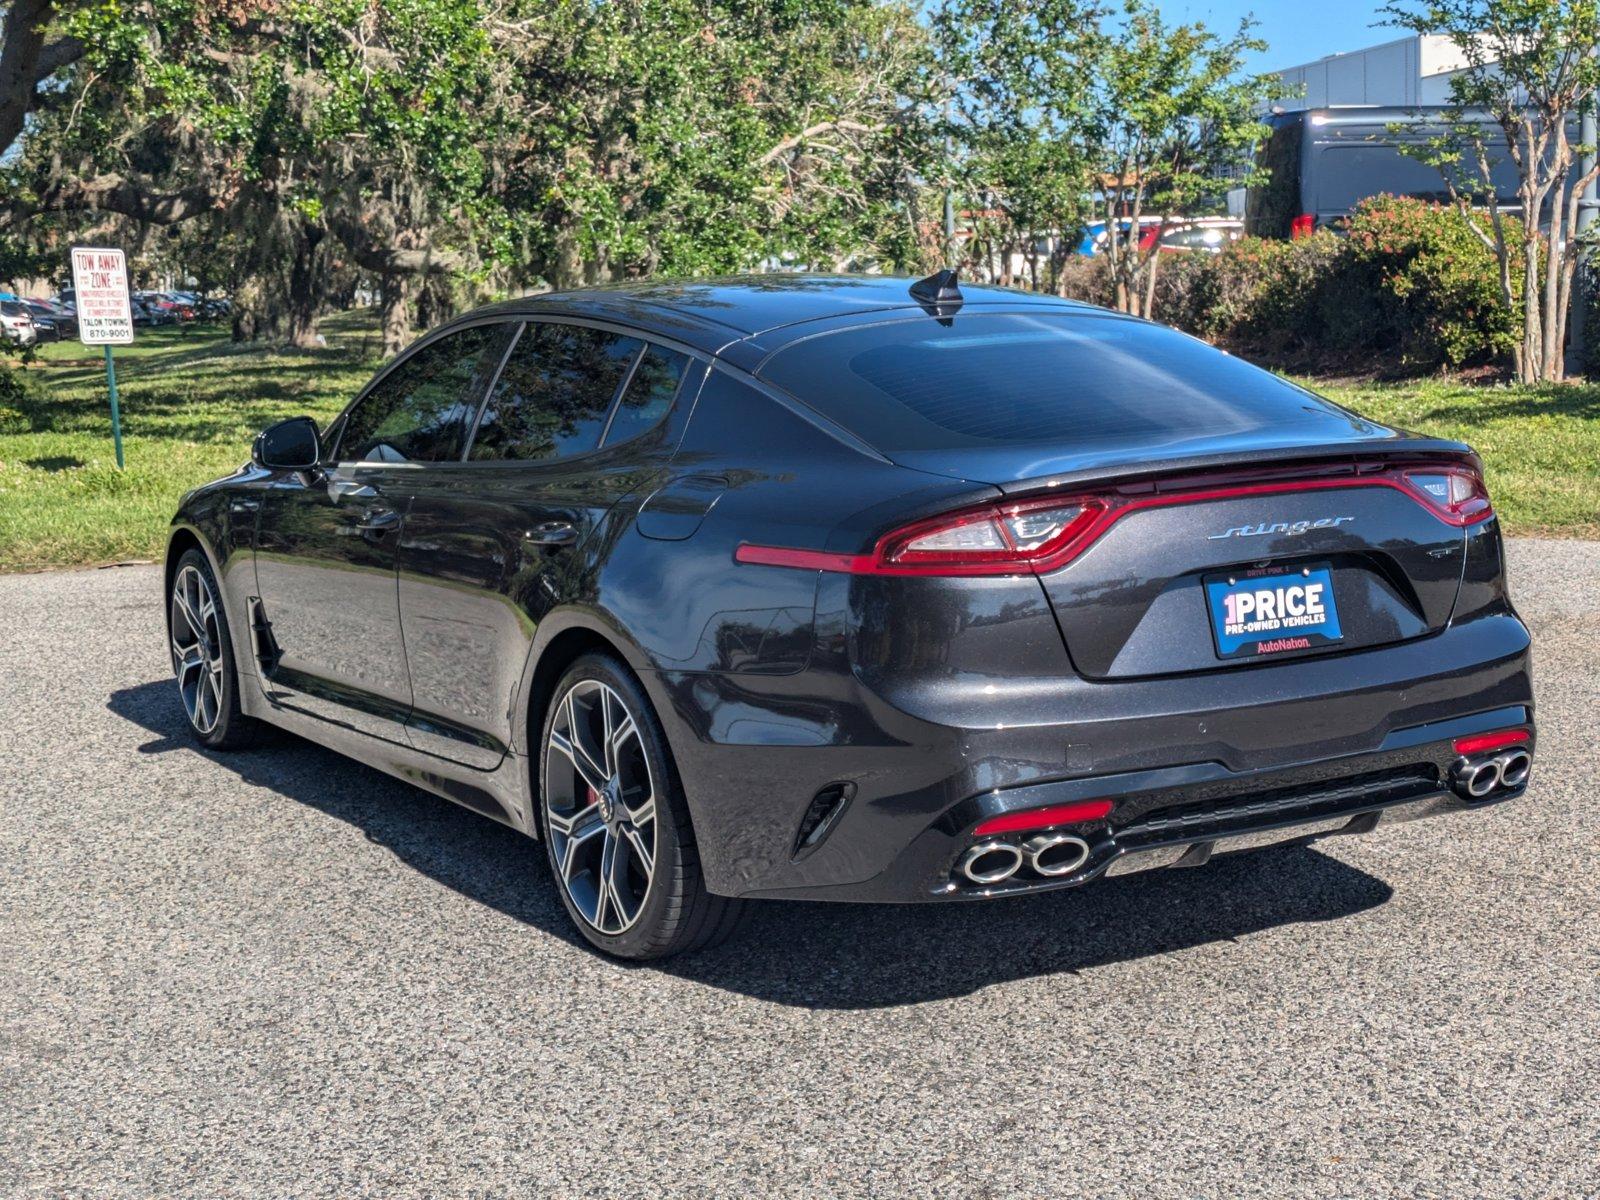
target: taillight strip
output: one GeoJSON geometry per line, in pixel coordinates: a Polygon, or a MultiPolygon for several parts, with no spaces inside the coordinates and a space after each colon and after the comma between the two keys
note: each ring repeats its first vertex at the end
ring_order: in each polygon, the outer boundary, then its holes
{"type": "MultiPolygon", "coordinates": [[[[949,575],[1009,575],[1046,574],[1059,569],[1084,552],[1124,516],[1142,510],[1261,495],[1285,494],[1367,487],[1385,487],[1400,492],[1444,524],[1461,529],[1487,520],[1494,515],[1492,507],[1457,522],[1399,475],[1257,483],[1148,496],[1105,507],[1082,530],[1057,552],[1044,558],[1020,562],[976,563],[959,568],[885,562],[878,553],[894,533],[880,540],[873,553],[853,555],[742,542],[735,551],[736,562],[841,573],[904,576],[949,575]]],[[[1004,509],[1006,502],[1001,501],[963,512],[1004,509]]],[[[1452,469],[1447,465],[1441,465],[1441,472],[1452,469]]]]}
{"type": "Polygon", "coordinates": [[[735,549],[735,560],[740,563],[828,571],[839,573],[866,573],[872,561],[871,555],[843,555],[811,550],[743,543],[735,549]]]}

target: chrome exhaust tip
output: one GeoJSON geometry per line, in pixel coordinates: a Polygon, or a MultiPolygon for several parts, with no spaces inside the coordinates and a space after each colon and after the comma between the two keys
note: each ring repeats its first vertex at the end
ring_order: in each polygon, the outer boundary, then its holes
{"type": "Polygon", "coordinates": [[[1054,834],[1035,837],[1026,842],[1024,847],[1033,870],[1042,876],[1055,877],[1069,875],[1080,869],[1090,856],[1090,847],[1084,839],[1070,834],[1054,834]]]}
{"type": "Polygon", "coordinates": [[[1012,843],[995,840],[978,843],[969,848],[960,860],[959,869],[966,878],[975,884],[986,885],[1002,882],[1014,875],[1022,866],[1024,857],[1021,849],[1012,843]]]}
{"type": "Polygon", "coordinates": [[[1500,785],[1502,770],[1500,759],[1488,759],[1477,762],[1464,762],[1456,771],[1456,791],[1470,799],[1482,799],[1500,785]]]}
{"type": "Polygon", "coordinates": [[[1527,781],[1531,770],[1531,756],[1526,750],[1516,749],[1501,755],[1495,760],[1498,765],[1500,783],[1507,787],[1518,787],[1527,781]]]}

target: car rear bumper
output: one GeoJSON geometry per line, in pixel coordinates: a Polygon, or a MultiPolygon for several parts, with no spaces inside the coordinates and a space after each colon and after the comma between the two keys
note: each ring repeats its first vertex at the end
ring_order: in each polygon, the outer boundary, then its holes
{"type": "Polygon", "coordinates": [[[1282,770],[1236,774],[1205,764],[1005,790],[964,801],[914,839],[884,873],[858,884],[806,891],[786,890],[750,894],[863,902],[901,902],[978,900],[1081,886],[1103,878],[1146,871],[1202,866],[1214,856],[1274,846],[1304,844],[1330,837],[1365,834],[1415,820],[1494,808],[1525,793],[1527,782],[1479,801],[1469,801],[1451,790],[1452,771],[1460,760],[1453,741],[1470,734],[1517,727],[1530,733],[1522,748],[1533,752],[1531,711],[1516,707],[1396,732],[1377,753],[1348,756],[1282,770]],[[1100,798],[1115,797],[1116,807],[1108,818],[1059,829],[1086,842],[1083,863],[1060,877],[1042,877],[1025,867],[1004,881],[979,886],[963,876],[959,866],[971,847],[1005,841],[1025,848],[1038,833],[1026,832],[986,839],[973,834],[976,824],[995,815],[1100,798]]]}
{"type": "MultiPolygon", "coordinates": [[[[1194,865],[1238,847],[1240,837],[1269,843],[1368,831],[1398,819],[1490,807],[1461,800],[1448,791],[1457,737],[1512,727],[1533,731],[1528,631],[1505,608],[1400,646],[1211,676],[1094,684],[1075,679],[1020,681],[1016,695],[966,674],[874,685],[820,654],[804,672],[773,677],[662,673],[651,680],[690,801],[708,884],[718,894],[845,901],[937,902],[1075,886],[1141,866],[1194,865]],[[988,889],[963,885],[954,871],[981,821],[1003,813],[1102,798],[1115,802],[1106,821],[1082,832],[1092,851],[1082,867],[1057,879],[1012,879],[988,889]],[[809,810],[839,784],[846,795],[810,844],[801,836],[809,810]]],[[[1495,795],[1495,802],[1519,795],[1526,785],[1495,795]]]]}

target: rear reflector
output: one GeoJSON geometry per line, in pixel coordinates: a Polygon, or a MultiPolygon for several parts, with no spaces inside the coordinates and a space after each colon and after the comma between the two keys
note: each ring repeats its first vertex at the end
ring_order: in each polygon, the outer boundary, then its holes
{"type": "Polygon", "coordinates": [[[1108,799],[1089,801],[1014,812],[995,817],[981,823],[973,830],[976,836],[1031,830],[1066,824],[1098,820],[1110,813],[1114,803],[1108,799]]]}
{"type": "Polygon", "coordinates": [[[1481,753],[1523,743],[1529,740],[1529,733],[1524,730],[1506,730],[1458,738],[1452,743],[1456,753],[1466,755],[1481,753]]]}

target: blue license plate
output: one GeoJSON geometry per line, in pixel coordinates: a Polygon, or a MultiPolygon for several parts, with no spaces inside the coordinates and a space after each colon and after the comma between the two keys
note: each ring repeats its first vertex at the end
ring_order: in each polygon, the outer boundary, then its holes
{"type": "Polygon", "coordinates": [[[1331,569],[1325,564],[1288,571],[1266,571],[1209,577],[1204,582],[1217,654],[1220,658],[1253,657],[1309,650],[1343,640],[1333,592],[1331,569]]]}

